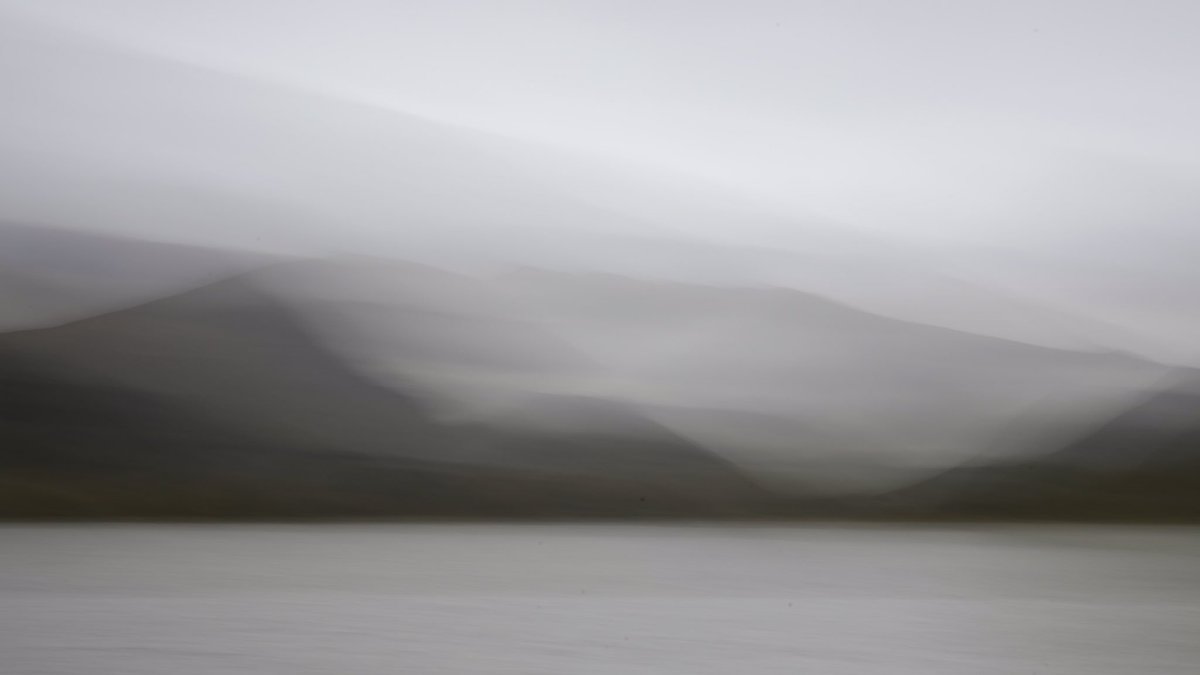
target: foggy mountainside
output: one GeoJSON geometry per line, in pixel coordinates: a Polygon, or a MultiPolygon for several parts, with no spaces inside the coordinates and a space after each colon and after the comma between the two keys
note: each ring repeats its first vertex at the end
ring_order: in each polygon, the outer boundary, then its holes
{"type": "Polygon", "coordinates": [[[1026,519],[1179,520],[1191,522],[1200,517],[1200,419],[1197,415],[1199,373],[1194,371],[1178,375],[1181,382],[1173,383],[1059,450],[1044,456],[985,465],[956,468],[923,483],[886,497],[878,508],[914,516],[944,514],[971,518],[1026,519]]]}
{"type": "MultiPolygon", "coordinates": [[[[574,83],[534,51],[517,57],[516,79],[497,61],[496,84],[440,100],[438,68],[463,68],[451,45],[427,45],[441,65],[398,56],[378,73],[389,86],[333,86],[317,67],[307,77],[254,60],[280,46],[253,44],[225,60],[201,49],[168,49],[152,30],[136,39],[99,20],[68,21],[30,8],[0,8],[0,83],[7,93],[0,141],[0,517],[752,517],[1193,519],[1199,516],[1200,294],[1197,181],[1185,163],[1104,144],[1068,143],[1052,125],[1022,140],[982,133],[965,145],[951,132],[933,148],[912,144],[943,118],[867,104],[829,81],[771,87],[766,108],[810,111],[814,119],[749,113],[770,66],[801,78],[807,57],[737,51],[746,91],[699,114],[712,82],[674,70],[642,69],[663,53],[657,38],[612,55],[621,77],[603,71],[610,59],[574,64],[602,82],[627,82],[647,101],[611,118],[650,125],[627,144],[580,132],[575,143],[554,138],[580,109],[548,122],[548,102],[505,124],[475,123],[523,88],[527,72],[574,83]],[[392,69],[431,97],[405,104],[392,69]],[[657,104],[700,116],[652,125],[657,104]]],[[[877,66],[836,49],[857,83],[877,66]]],[[[704,40],[681,47],[699,64],[711,51],[704,40]]],[[[399,51],[410,44],[389,33],[375,38],[399,51]]],[[[340,65],[345,78],[372,70],[340,65]]],[[[409,42],[424,39],[405,22],[409,42]]]]}
{"type": "Polygon", "coordinates": [[[1200,2],[863,0],[0,0],[0,608],[0,675],[494,675],[498,673],[616,675],[1197,675],[1200,652],[1200,196],[1200,2]]]}
{"type": "MultiPolygon", "coordinates": [[[[10,517],[816,517],[1189,517],[1196,514],[1196,394],[1169,388],[1103,424],[1084,424],[1066,403],[1074,399],[1111,400],[1132,382],[1161,377],[1165,370],[1127,355],[1064,351],[886,318],[793,290],[715,287],[604,276],[522,271],[490,281],[400,261],[264,259],[260,267],[183,291],[82,319],[0,335],[0,461],[3,467],[0,513],[10,517]],[[1026,437],[1036,457],[971,465],[921,480],[931,469],[895,466],[888,449],[975,442],[1018,422],[1047,431],[1026,437]],[[1029,413],[1015,404],[1031,398],[1059,404],[1029,413]],[[1046,452],[1048,438],[1079,438],[1046,452]]],[[[71,254],[85,289],[88,269],[110,278],[131,246],[144,266],[192,279],[197,272],[174,259],[221,271],[246,260],[215,250],[110,238],[97,247],[95,236],[45,228],[44,255],[71,254]]],[[[3,231],[28,248],[37,237],[20,225],[3,231]]],[[[62,287],[57,302],[70,307],[72,294],[95,297],[90,291],[62,287]]]]}
{"type": "Polygon", "coordinates": [[[51,328],[9,333],[0,340],[5,408],[3,421],[4,511],[9,515],[111,516],[146,515],[602,515],[735,513],[761,500],[761,493],[726,463],[618,404],[602,405],[603,429],[555,430],[520,424],[520,418],[456,425],[437,422],[414,397],[381,386],[356,373],[312,340],[289,310],[241,276],[124,310],[51,328]]]}

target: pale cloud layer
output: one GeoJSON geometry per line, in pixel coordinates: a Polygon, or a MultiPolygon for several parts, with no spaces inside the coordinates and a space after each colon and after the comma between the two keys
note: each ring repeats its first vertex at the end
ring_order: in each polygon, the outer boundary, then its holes
{"type": "Polygon", "coordinates": [[[440,2],[219,0],[204,2],[46,0],[9,2],[20,11],[164,54],[270,77],[455,123],[703,176],[808,212],[819,211],[862,227],[922,236],[1005,243],[1035,235],[1087,205],[1069,202],[1047,212],[1027,193],[1101,154],[1166,164],[1189,180],[1198,174],[1200,98],[1194,91],[1194,65],[1200,61],[1200,45],[1194,38],[1200,6],[1192,2],[1035,1],[1003,2],[440,2]]]}

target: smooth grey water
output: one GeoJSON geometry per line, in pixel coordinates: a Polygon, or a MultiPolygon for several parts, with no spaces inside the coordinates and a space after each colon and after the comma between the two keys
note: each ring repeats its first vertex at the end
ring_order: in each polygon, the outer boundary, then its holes
{"type": "Polygon", "coordinates": [[[1190,528],[972,527],[509,525],[173,525],[31,526],[0,527],[0,672],[4,675],[140,675],[482,673],[686,674],[947,675],[995,674],[1194,675],[1200,672],[1200,530],[1190,528]]]}

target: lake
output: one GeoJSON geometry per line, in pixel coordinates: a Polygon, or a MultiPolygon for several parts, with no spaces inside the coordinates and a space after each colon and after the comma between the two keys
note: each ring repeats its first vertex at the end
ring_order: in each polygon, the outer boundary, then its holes
{"type": "Polygon", "coordinates": [[[671,525],[560,524],[114,525],[8,525],[0,527],[0,672],[5,675],[448,674],[617,674],[1010,675],[1196,675],[1200,670],[1200,528],[1047,526],[671,525]]]}

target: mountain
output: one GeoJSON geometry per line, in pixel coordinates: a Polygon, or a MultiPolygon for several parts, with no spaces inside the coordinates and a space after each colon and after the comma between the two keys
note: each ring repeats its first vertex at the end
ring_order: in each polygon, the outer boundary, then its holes
{"type": "Polygon", "coordinates": [[[0,486],[0,515],[7,517],[197,517],[363,515],[446,508],[445,497],[434,473],[419,463],[381,460],[330,451],[314,444],[298,445],[215,420],[201,411],[164,396],[7,354],[0,361],[0,486]]]}
{"type": "Polygon", "coordinates": [[[492,276],[459,274],[399,261],[360,258],[297,268],[300,274],[274,276],[280,290],[303,298],[307,324],[344,357],[378,378],[407,388],[417,385],[439,402],[438,412],[467,420],[515,405],[536,406],[553,399],[619,401],[679,434],[720,453],[784,491],[854,491],[901,483],[979,453],[1012,454],[1052,448],[1101,410],[1158,377],[1165,368],[1123,354],[1053,349],[881,316],[816,295],[785,288],[722,286],[526,269],[492,276]]]}
{"type": "Polygon", "coordinates": [[[1104,471],[1147,470],[1164,471],[1179,468],[1200,466],[1200,372],[1193,369],[1181,369],[1168,377],[1169,385],[1132,406],[1095,430],[1087,434],[1050,458],[1053,462],[1093,468],[1104,471]]]}
{"type": "Polygon", "coordinates": [[[1161,376],[1160,367],[1118,354],[1056,350],[881,317],[811,295],[779,289],[729,288],[550,273],[492,282],[404,262],[348,260],[286,262],[118,310],[51,327],[0,334],[0,513],[11,516],[146,517],[442,516],[495,517],[769,516],[1143,518],[1189,517],[1194,511],[1200,379],[1185,379],[1079,436],[1101,405],[1128,399],[1140,382],[1161,376]],[[964,454],[997,448],[988,431],[1038,425],[1044,433],[1009,438],[1008,459],[998,452],[904,490],[865,495],[930,469],[903,465],[921,441],[973,443],[964,454]],[[1036,454],[1058,434],[1079,437],[1055,453],[1036,454]]]}
{"type": "Polygon", "coordinates": [[[485,279],[405,261],[357,256],[278,266],[256,276],[257,281],[279,297],[291,300],[308,329],[332,350],[376,380],[402,388],[418,387],[435,403],[438,414],[467,417],[532,393],[569,393],[573,383],[597,377],[597,364],[555,331],[539,322],[515,299],[485,279]]]}
{"type": "Polygon", "coordinates": [[[73,371],[116,382],[203,408],[210,417],[262,430],[264,434],[301,443],[349,445],[358,451],[386,454],[405,442],[413,453],[428,447],[432,441],[413,442],[394,437],[397,426],[420,423],[419,413],[397,405],[397,396],[380,386],[372,386],[345,367],[304,333],[303,328],[287,310],[244,277],[227,280],[130,308],[47,329],[0,335],[0,350],[15,356],[54,363],[73,371]]]}
{"type": "Polygon", "coordinates": [[[0,332],[62,323],[136,304],[269,264],[275,257],[235,250],[183,245],[28,223],[0,221],[0,324],[0,332]]]}
{"type": "Polygon", "coordinates": [[[1002,456],[1056,449],[1067,435],[1164,375],[1166,367],[1118,352],[1057,349],[882,316],[820,296],[786,288],[710,286],[596,274],[567,274],[529,270],[496,280],[529,307],[532,314],[601,365],[607,374],[606,393],[661,413],[659,419],[679,432],[724,451],[748,468],[761,460],[761,476],[777,474],[780,456],[798,461],[838,456],[849,465],[893,467],[876,477],[868,470],[858,472],[861,488],[872,489],[902,476],[891,469],[909,464],[908,479],[979,455],[1002,456]],[[687,409],[710,412],[687,415],[687,409]]]}
{"type": "Polygon", "coordinates": [[[959,467],[884,498],[879,509],[930,517],[1068,519],[1094,519],[1195,520],[1200,518],[1200,375],[1190,369],[1171,374],[1172,383],[1111,417],[1058,451],[1040,456],[959,467]]]}
{"type": "Polygon", "coordinates": [[[297,279],[297,266],[288,265],[243,275],[119,310],[57,326],[0,334],[0,455],[5,491],[0,510],[7,515],[134,516],[453,515],[483,517],[616,516],[735,513],[760,508],[764,495],[727,463],[617,404],[604,404],[604,433],[568,425],[546,429],[519,415],[503,419],[457,422],[440,419],[416,391],[407,393],[380,383],[347,364],[310,331],[296,306],[269,292],[265,279],[297,279]]]}

